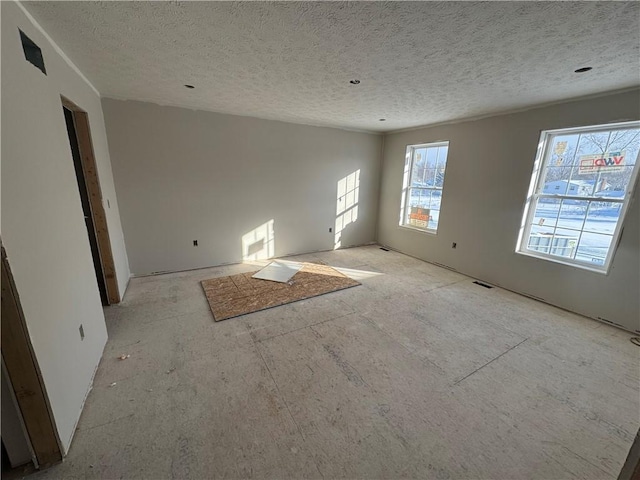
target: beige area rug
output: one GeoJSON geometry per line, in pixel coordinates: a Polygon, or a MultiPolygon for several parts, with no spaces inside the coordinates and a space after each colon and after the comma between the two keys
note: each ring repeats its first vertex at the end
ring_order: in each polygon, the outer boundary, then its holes
{"type": "Polygon", "coordinates": [[[303,267],[293,276],[289,283],[284,283],[252,278],[256,271],[206,280],[201,282],[215,321],[219,321],[305,299],[348,288],[361,285],[358,281],[352,279],[329,266],[309,263],[304,263],[303,267]]]}

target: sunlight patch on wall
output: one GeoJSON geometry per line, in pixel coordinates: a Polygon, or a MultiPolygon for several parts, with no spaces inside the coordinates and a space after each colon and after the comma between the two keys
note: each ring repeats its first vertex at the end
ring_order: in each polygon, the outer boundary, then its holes
{"type": "Polygon", "coordinates": [[[243,261],[250,261],[263,260],[271,258],[275,255],[275,245],[274,220],[272,219],[267,222],[259,226],[242,236],[242,255],[243,261]]]}
{"type": "Polygon", "coordinates": [[[337,184],[337,197],[334,245],[334,249],[339,249],[342,245],[341,240],[343,231],[348,225],[357,221],[358,215],[359,186],[360,178],[360,169],[359,169],[339,180],[337,184]]]}

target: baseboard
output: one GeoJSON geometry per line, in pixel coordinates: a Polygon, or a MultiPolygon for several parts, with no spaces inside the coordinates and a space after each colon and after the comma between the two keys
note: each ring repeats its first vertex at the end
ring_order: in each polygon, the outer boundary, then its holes
{"type": "MultiPolygon", "coordinates": [[[[146,274],[131,274],[129,278],[142,278],[161,275],[177,273],[181,273],[201,270],[232,265],[239,265],[245,263],[242,261],[234,261],[230,262],[226,262],[212,265],[176,270],[170,270],[153,272],[146,274]]],[[[305,255],[317,253],[329,252],[339,250],[362,247],[366,246],[377,245],[377,241],[367,242],[368,243],[350,245],[338,248],[339,249],[326,249],[314,250],[296,253],[289,253],[279,256],[263,260],[273,260],[292,257],[292,256],[305,255]]],[[[128,281],[127,286],[130,285],[128,281]]]]}

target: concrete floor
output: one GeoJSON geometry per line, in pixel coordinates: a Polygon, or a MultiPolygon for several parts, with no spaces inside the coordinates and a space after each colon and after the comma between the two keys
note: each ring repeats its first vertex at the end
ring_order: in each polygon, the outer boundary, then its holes
{"type": "Polygon", "coordinates": [[[373,246],[293,257],[300,260],[319,260],[358,271],[362,286],[214,324],[199,280],[253,270],[253,265],[234,265],[132,280],[123,303],[106,309],[109,340],[70,451],[64,463],[30,478],[323,478],[616,479],[640,423],[639,349],[625,332],[498,288],[485,289],[463,275],[373,246]],[[126,361],[117,360],[120,354],[130,354],[126,361]]]}

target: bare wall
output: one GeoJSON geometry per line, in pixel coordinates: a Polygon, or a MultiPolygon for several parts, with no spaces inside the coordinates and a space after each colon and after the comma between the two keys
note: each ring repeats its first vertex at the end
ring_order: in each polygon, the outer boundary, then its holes
{"type": "Polygon", "coordinates": [[[443,264],[469,275],[515,291],[543,299],[547,302],[593,318],[606,319],[634,332],[640,330],[640,272],[639,233],[640,205],[638,188],[628,213],[625,228],[609,274],[605,275],[517,254],[515,247],[541,130],[600,124],[640,118],[640,95],[638,90],[535,109],[523,112],[390,134],[385,137],[378,230],[378,242],[427,261],[443,264]],[[437,236],[398,227],[406,145],[449,140],[450,143],[440,220],[437,236]],[[457,242],[457,249],[451,249],[452,242],[457,242]]]}
{"type": "Polygon", "coordinates": [[[103,108],[131,270],[135,274],[181,270],[243,261],[250,252],[252,259],[262,256],[278,256],[368,243],[375,240],[381,145],[381,137],[376,135],[156,105],[144,102],[103,99],[103,108]],[[260,242],[270,228],[273,234],[272,242],[260,242]],[[354,193],[352,181],[359,175],[359,189],[354,193]],[[338,190],[346,187],[347,195],[339,200],[338,190]]]}
{"type": "Polygon", "coordinates": [[[2,118],[1,172],[2,216],[1,233],[25,314],[27,325],[48,394],[59,436],[64,450],[68,449],[84,401],[107,339],[107,333],[87,236],[60,97],[62,94],[88,112],[96,159],[105,204],[120,292],[124,293],[129,274],[111,169],[100,99],[93,89],[76,73],[14,2],[1,2],[2,24],[1,114],[2,118]],[[25,60],[18,28],[42,48],[47,76],[25,60]],[[80,341],[79,324],[84,326],[85,338],[80,341]]]}

